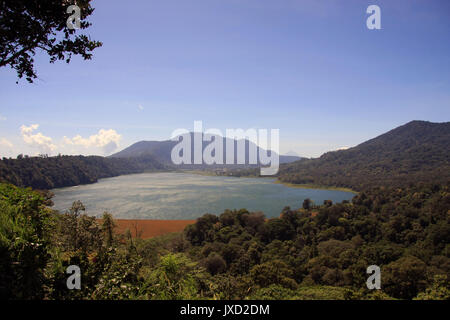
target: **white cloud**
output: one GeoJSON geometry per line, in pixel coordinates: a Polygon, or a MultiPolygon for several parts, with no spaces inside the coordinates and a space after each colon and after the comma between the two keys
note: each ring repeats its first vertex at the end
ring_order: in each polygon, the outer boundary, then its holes
{"type": "Polygon", "coordinates": [[[63,144],[68,145],[74,145],[74,144],[71,139],[70,139],[65,136],[63,138],[63,144]]]}
{"type": "Polygon", "coordinates": [[[33,124],[28,127],[24,125],[21,126],[21,131],[22,135],[27,135],[31,134],[34,130],[38,129],[39,125],[37,124],[33,124]]]}
{"type": "Polygon", "coordinates": [[[0,138],[0,146],[3,146],[9,148],[13,148],[13,144],[8,140],[5,138],[0,138]]]}
{"type": "Polygon", "coordinates": [[[105,154],[111,153],[118,148],[122,136],[112,129],[106,130],[101,128],[98,133],[87,138],[77,135],[71,139],[65,136],[63,138],[63,143],[67,145],[76,146],[81,146],[85,148],[91,148],[93,147],[102,148],[105,154]]]}
{"type": "Polygon", "coordinates": [[[38,149],[42,153],[50,154],[56,149],[56,145],[53,144],[52,138],[45,136],[40,132],[36,133],[37,134],[32,134],[33,131],[38,129],[39,125],[37,124],[33,124],[28,127],[24,125],[20,126],[22,136],[25,143],[29,145],[38,149]]]}
{"type": "Polygon", "coordinates": [[[0,121],[4,121],[8,119],[7,118],[0,114],[0,121]]]}
{"type": "Polygon", "coordinates": [[[140,111],[144,110],[144,107],[140,104],[139,103],[138,108],[140,111]]]}

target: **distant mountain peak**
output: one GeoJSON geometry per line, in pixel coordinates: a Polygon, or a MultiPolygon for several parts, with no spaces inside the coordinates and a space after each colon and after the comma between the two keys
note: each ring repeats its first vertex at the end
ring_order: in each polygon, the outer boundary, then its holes
{"type": "MultiPolygon", "coordinates": [[[[110,156],[113,158],[132,158],[144,155],[152,155],[159,161],[165,164],[172,164],[171,155],[173,147],[179,142],[170,140],[166,140],[164,141],[139,141],[126,148],[125,149],[110,156]]],[[[280,163],[288,163],[299,160],[302,158],[296,155],[280,155],[280,163]]],[[[254,144],[248,140],[244,139],[245,143],[246,156],[245,154],[246,163],[248,164],[248,157],[249,159],[248,151],[250,148],[250,144],[254,144]]],[[[211,142],[206,141],[202,141],[202,150],[211,142]]],[[[231,139],[223,137],[221,138],[224,139],[223,144],[224,148],[229,140],[231,139]]],[[[235,158],[237,153],[237,145],[235,140],[235,158]]],[[[224,150],[224,161],[225,163],[226,150],[224,150]]],[[[195,132],[190,132],[191,136],[193,136],[195,132]]],[[[259,147],[255,147],[259,150],[259,147]]],[[[237,164],[237,161],[233,162],[237,164]]],[[[219,164],[214,166],[220,166],[219,164]]]]}

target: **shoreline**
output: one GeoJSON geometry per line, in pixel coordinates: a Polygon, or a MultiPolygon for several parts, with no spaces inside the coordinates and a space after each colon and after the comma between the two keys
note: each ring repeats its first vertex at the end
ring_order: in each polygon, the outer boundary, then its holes
{"type": "Polygon", "coordinates": [[[182,170],[178,171],[173,171],[175,172],[188,174],[192,174],[204,176],[220,177],[239,178],[253,178],[272,179],[276,179],[276,177],[270,176],[249,175],[238,176],[230,175],[218,175],[213,172],[209,171],[195,170],[187,170],[185,171],[182,170]]]}
{"type": "Polygon", "coordinates": [[[354,195],[358,194],[358,192],[349,188],[328,186],[309,184],[296,184],[285,182],[282,181],[277,179],[274,183],[279,184],[286,185],[284,186],[295,188],[309,189],[324,190],[330,190],[348,192],[356,194],[354,195]]]}
{"type": "Polygon", "coordinates": [[[280,184],[284,185],[288,187],[305,189],[326,190],[330,190],[348,192],[358,194],[358,192],[350,188],[330,186],[310,184],[296,184],[292,183],[284,182],[280,180],[275,176],[258,176],[254,175],[242,176],[237,176],[229,175],[231,176],[223,175],[217,175],[212,172],[198,170],[198,171],[193,170],[189,170],[183,171],[181,170],[177,172],[184,173],[194,174],[206,176],[221,177],[244,178],[274,179],[273,183],[280,184]]]}

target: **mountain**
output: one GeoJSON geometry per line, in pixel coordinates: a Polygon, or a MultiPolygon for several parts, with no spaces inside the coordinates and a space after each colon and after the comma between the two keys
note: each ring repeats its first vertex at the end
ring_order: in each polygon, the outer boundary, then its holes
{"type": "Polygon", "coordinates": [[[300,155],[295,152],[291,150],[289,151],[284,155],[288,156],[292,156],[302,158],[304,157],[298,156],[300,155]]]}
{"type": "MultiPolygon", "coordinates": [[[[173,147],[179,142],[170,140],[164,141],[141,141],[136,143],[121,151],[110,156],[112,158],[132,158],[144,155],[151,155],[160,162],[167,165],[172,165],[171,154],[173,147]]],[[[245,140],[245,160],[246,165],[231,165],[235,167],[248,167],[249,159],[249,147],[256,147],[259,154],[259,147],[255,146],[252,142],[245,140]]],[[[290,163],[302,159],[301,157],[288,155],[280,155],[279,159],[281,163],[290,163]]],[[[187,168],[193,167],[194,168],[204,167],[207,165],[203,164],[204,165],[182,165],[178,167],[187,168]]],[[[235,141],[234,146],[234,163],[237,163],[237,144],[235,141]]],[[[224,149],[227,143],[233,143],[233,140],[228,138],[222,138],[224,149]]],[[[203,141],[202,150],[211,142],[207,141],[203,141]]],[[[192,143],[191,152],[191,163],[193,163],[193,143],[192,143]]],[[[215,165],[207,167],[224,167],[228,165],[215,165]]],[[[194,142],[194,133],[190,133],[191,137],[191,142],[194,142]]],[[[224,150],[224,164],[226,157],[226,150],[224,150]]],[[[257,164],[259,166],[259,159],[257,164]]]]}
{"type": "Polygon", "coordinates": [[[450,180],[450,122],[440,123],[434,123],[423,121],[412,121],[377,137],[360,144],[353,148],[325,153],[320,158],[297,161],[280,167],[279,176],[280,181],[301,184],[312,184],[353,188],[358,191],[369,187],[384,186],[406,186],[410,184],[419,182],[430,183],[441,183],[448,184],[450,180]]]}

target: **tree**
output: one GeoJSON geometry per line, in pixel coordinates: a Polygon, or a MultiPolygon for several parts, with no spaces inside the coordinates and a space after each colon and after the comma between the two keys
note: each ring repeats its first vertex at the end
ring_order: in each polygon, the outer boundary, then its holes
{"type": "Polygon", "coordinates": [[[263,225],[260,231],[261,240],[266,243],[270,243],[274,240],[282,240],[280,241],[288,240],[292,240],[295,236],[295,231],[292,225],[288,221],[280,219],[272,219],[263,225]]]}
{"type": "Polygon", "coordinates": [[[186,237],[192,244],[196,245],[200,245],[207,241],[212,239],[212,234],[213,225],[220,221],[217,216],[210,214],[206,214],[199,218],[198,218],[196,223],[192,225],[187,226],[185,230],[186,237]]]}
{"type": "Polygon", "coordinates": [[[146,282],[142,291],[146,292],[149,298],[160,300],[168,299],[171,300],[192,299],[196,297],[197,291],[197,287],[196,278],[199,272],[196,269],[196,264],[183,254],[169,254],[162,257],[159,264],[152,272],[146,280],[146,282]]]}
{"type": "Polygon", "coordinates": [[[449,282],[446,275],[435,275],[433,279],[434,280],[432,286],[426,289],[426,291],[419,294],[415,299],[420,300],[450,300],[450,289],[449,282]]]}
{"type": "Polygon", "coordinates": [[[34,56],[38,48],[50,56],[50,64],[58,60],[64,60],[69,63],[73,55],[81,55],[84,60],[90,60],[94,49],[101,46],[101,42],[93,41],[85,34],[76,34],[76,29],[68,28],[67,21],[72,13],[68,14],[67,10],[70,5],[76,4],[80,9],[80,30],[87,28],[92,24],[83,20],[91,15],[94,10],[90,4],[91,0],[79,0],[72,2],[68,0],[41,0],[37,1],[19,0],[0,0],[0,67],[9,66],[17,71],[18,78],[25,76],[27,81],[31,83],[37,76],[34,66],[34,56]]]}
{"type": "Polygon", "coordinates": [[[308,198],[304,200],[302,205],[303,209],[308,210],[311,208],[312,204],[312,200],[308,198]]]}
{"type": "Polygon", "coordinates": [[[213,275],[215,275],[219,273],[225,272],[227,266],[225,261],[221,256],[216,253],[211,253],[203,262],[203,264],[208,272],[213,275]]]}
{"type": "Polygon", "coordinates": [[[333,203],[332,200],[324,200],[324,205],[327,207],[331,207],[333,203]]]}
{"type": "Polygon", "coordinates": [[[257,265],[252,268],[250,272],[250,276],[255,284],[261,287],[267,287],[274,284],[279,285],[286,288],[293,289],[297,289],[297,283],[292,279],[293,273],[289,266],[284,262],[280,260],[272,260],[274,261],[267,262],[263,264],[257,265]]]}
{"type": "Polygon", "coordinates": [[[382,276],[382,289],[388,294],[396,298],[407,299],[411,299],[417,296],[418,292],[424,289],[426,284],[425,280],[426,276],[426,266],[424,262],[413,256],[405,256],[387,265],[383,271],[382,276]]]}
{"type": "Polygon", "coordinates": [[[57,217],[59,222],[59,233],[55,234],[63,248],[72,252],[80,251],[84,254],[100,248],[102,243],[102,230],[93,216],[89,216],[84,212],[86,211],[85,207],[81,201],[77,200],[72,205],[68,212],[57,217]]]}
{"type": "Polygon", "coordinates": [[[111,247],[113,243],[114,237],[114,230],[115,226],[116,226],[114,221],[112,215],[107,212],[104,212],[102,219],[103,221],[102,226],[102,230],[104,233],[105,244],[107,247],[111,247]]]}
{"type": "Polygon", "coordinates": [[[0,184],[0,299],[42,299],[44,295],[44,288],[45,280],[43,270],[49,258],[48,252],[49,242],[50,211],[45,205],[45,199],[38,193],[30,190],[22,189],[10,185],[0,184]]]}

